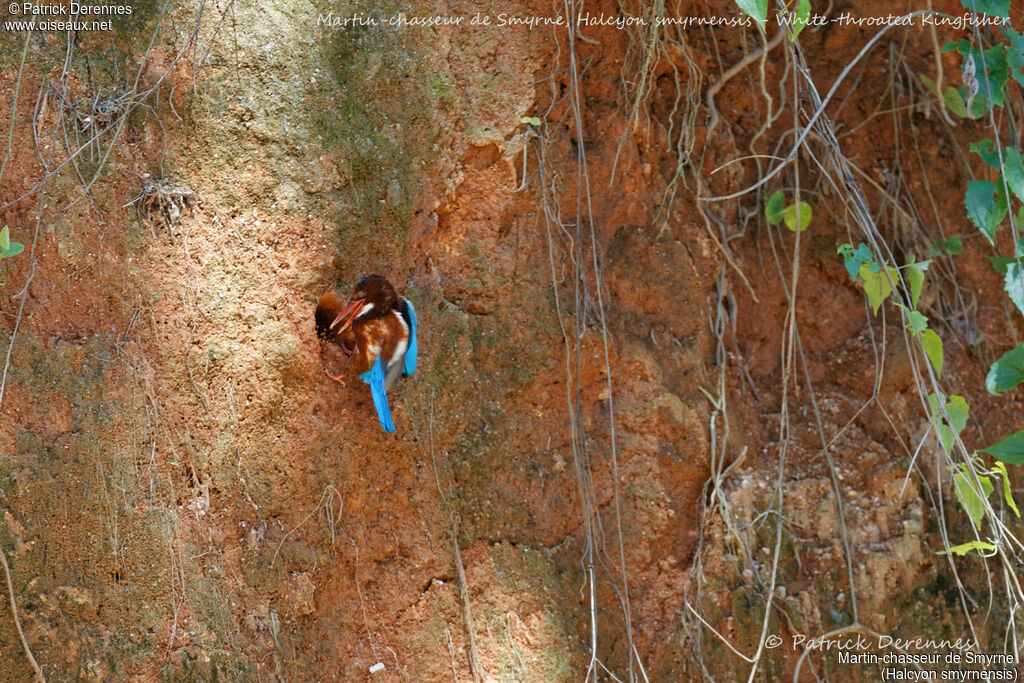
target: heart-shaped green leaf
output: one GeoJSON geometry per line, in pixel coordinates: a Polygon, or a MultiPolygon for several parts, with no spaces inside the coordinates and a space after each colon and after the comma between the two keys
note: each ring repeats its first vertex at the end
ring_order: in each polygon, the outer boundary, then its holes
{"type": "Polygon", "coordinates": [[[767,17],[768,0],[735,0],[738,7],[745,13],[757,22],[761,29],[764,30],[767,17]]]}
{"type": "Polygon", "coordinates": [[[842,244],[838,249],[838,253],[844,257],[844,264],[852,280],[856,280],[858,274],[863,263],[871,260],[871,254],[870,250],[866,244],[860,243],[856,250],[853,249],[851,244],[842,244]]]}
{"type": "Polygon", "coordinates": [[[806,26],[810,16],[810,4],[809,0],[798,0],[795,20],[792,33],[792,40],[796,40],[797,37],[806,26]]]}
{"type": "Polygon", "coordinates": [[[930,264],[930,261],[916,262],[909,264],[905,272],[906,277],[910,290],[912,307],[916,309],[919,301],[923,286],[924,278],[924,272],[930,264]]]}
{"type": "Polygon", "coordinates": [[[24,251],[24,247],[23,244],[16,242],[11,242],[7,248],[0,251],[0,258],[7,258],[16,256],[24,251]]]}
{"type": "Polygon", "coordinates": [[[941,377],[943,361],[943,344],[941,339],[932,329],[926,329],[922,334],[922,345],[927,356],[936,372],[936,376],[941,377]]]}
{"type": "Polygon", "coordinates": [[[1009,16],[1010,0],[961,0],[962,6],[970,11],[995,17],[1001,17],[1005,18],[1009,16]]]}
{"type": "Polygon", "coordinates": [[[779,224],[782,220],[782,215],[785,202],[785,197],[783,192],[780,190],[772,194],[765,206],[765,216],[769,223],[774,226],[779,224]]]}
{"type": "Polygon", "coordinates": [[[1005,278],[1005,289],[1011,300],[1022,314],[1024,314],[1024,272],[1019,262],[1008,263],[1005,278]]]}
{"type": "Polygon", "coordinates": [[[1020,153],[1015,149],[1011,147],[1006,147],[1003,154],[1004,170],[1003,176],[1008,187],[1019,200],[1024,201],[1024,162],[1020,153]]]}
{"type": "Polygon", "coordinates": [[[1007,204],[1002,192],[997,193],[997,186],[992,182],[985,180],[976,180],[967,182],[967,189],[964,202],[968,216],[989,242],[993,243],[996,230],[1004,218],[1007,212],[1007,204]]]}
{"type": "MultiPolygon", "coordinates": [[[[792,204],[784,209],[782,215],[784,221],[787,228],[793,232],[797,232],[797,204],[792,204]]],[[[811,222],[812,212],[810,205],[802,201],[799,204],[799,232],[805,231],[811,222]]]]}
{"type": "Polygon", "coordinates": [[[984,503],[993,490],[993,486],[988,476],[978,475],[978,481],[981,487],[981,492],[976,488],[970,475],[965,465],[961,465],[961,471],[954,474],[954,479],[956,494],[962,506],[968,514],[976,528],[980,529],[982,520],[985,512],[984,503]]]}
{"type": "Polygon", "coordinates": [[[891,294],[892,290],[889,277],[897,278],[898,274],[895,268],[890,268],[884,271],[874,262],[866,262],[861,265],[860,274],[863,281],[863,287],[875,315],[886,298],[891,294]]]}
{"type": "Polygon", "coordinates": [[[988,447],[980,450],[1008,464],[1017,465],[1024,464],[1024,429],[988,447]]]}
{"type": "Polygon", "coordinates": [[[908,311],[908,329],[913,333],[922,333],[927,327],[928,318],[923,314],[917,311],[908,311]]]}
{"type": "Polygon", "coordinates": [[[1010,390],[1024,381],[1024,343],[1005,353],[996,361],[992,364],[986,379],[986,387],[989,393],[998,396],[1001,392],[1010,390]]]}
{"type": "Polygon", "coordinates": [[[966,103],[959,91],[954,86],[947,86],[944,90],[943,95],[943,99],[948,109],[961,118],[968,118],[968,113],[966,103]]]}

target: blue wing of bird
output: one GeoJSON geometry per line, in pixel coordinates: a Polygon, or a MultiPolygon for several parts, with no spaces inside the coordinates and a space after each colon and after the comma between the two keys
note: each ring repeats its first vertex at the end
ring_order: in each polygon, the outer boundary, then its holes
{"type": "Polygon", "coordinates": [[[381,359],[379,355],[370,370],[359,375],[360,379],[369,384],[371,389],[371,393],[381,426],[384,431],[390,433],[395,433],[395,428],[392,419],[385,388],[385,375],[381,359]]]}
{"type": "Polygon", "coordinates": [[[406,322],[409,328],[409,341],[404,360],[404,373],[407,375],[413,375],[415,371],[417,359],[416,315],[412,304],[408,299],[404,299],[405,304],[406,322]]]}

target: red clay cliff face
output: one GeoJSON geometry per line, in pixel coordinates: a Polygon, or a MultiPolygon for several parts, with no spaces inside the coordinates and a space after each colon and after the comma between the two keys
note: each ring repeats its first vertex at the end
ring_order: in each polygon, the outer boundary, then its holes
{"type": "MultiPolygon", "coordinates": [[[[169,68],[156,98],[131,114],[88,198],[73,170],[49,181],[23,316],[18,296],[30,271],[29,255],[3,261],[2,324],[7,340],[19,322],[3,397],[0,542],[10,561],[26,637],[48,677],[110,679],[469,680],[472,648],[484,677],[505,680],[574,680],[588,668],[591,618],[585,573],[587,505],[595,505],[598,654],[614,672],[628,672],[629,654],[621,598],[620,544],[628,576],[633,639],[651,681],[732,675],[737,663],[713,636],[693,626],[687,602],[746,653],[755,649],[763,611],[759,583],[772,539],[758,516],[771,506],[783,381],[779,362],[788,301],[772,253],[796,248],[787,230],[769,236],[755,196],[698,210],[694,177],[744,153],[765,117],[756,67],[727,83],[716,98],[723,117],[709,140],[702,94],[724,69],[761,44],[748,30],[695,31],[667,45],[649,71],[653,85],[635,117],[621,80],[640,49],[637,36],[613,27],[589,27],[575,43],[579,90],[575,92],[564,32],[487,27],[397,31],[313,29],[317,10],[243,4],[200,25],[199,66],[160,40],[141,81],[148,88],[169,68]],[[322,374],[313,322],[316,296],[380,271],[417,305],[420,367],[390,395],[398,436],[381,433],[367,387],[354,378],[336,384],[322,374]],[[129,204],[145,183],[162,177],[186,184],[196,197],[173,222],[129,204]],[[712,508],[711,462],[744,458],[719,484],[729,517],[712,508]],[[686,54],[704,71],[695,101],[676,105],[677,79],[687,89],[686,54]],[[591,201],[577,204],[580,150],[585,151],[591,201]],[[691,157],[675,153],[681,130],[695,142],[691,157]],[[699,548],[706,582],[699,592],[693,571],[699,548]],[[721,361],[728,361],[725,397],[717,394],[721,361]],[[469,639],[462,590],[471,607],[474,640],[469,639]],[[582,110],[582,139],[572,109],[574,94],[582,110]]],[[[788,387],[800,418],[789,448],[783,610],[803,633],[818,634],[850,619],[849,586],[821,433],[833,436],[862,620],[887,633],[907,618],[926,625],[945,594],[921,487],[913,477],[904,490],[908,445],[924,431],[899,331],[870,320],[834,249],[854,238],[818,194],[813,227],[803,235],[796,319],[823,431],[817,428],[804,379],[788,387]],[[888,340],[877,402],[847,425],[875,387],[874,337],[888,340]]],[[[948,336],[947,356],[987,436],[1012,430],[1014,399],[997,403],[982,394],[986,360],[1006,342],[1005,318],[983,309],[948,336]],[[972,329],[992,346],[966,343],[972,329]]],[[[885,94],[889,55],[869,59],[860,86],[836,115],[850,159],[879,183],[895,155],[891,121],[868,119],[885,94]]],[[[2,203],[24,194],[44,173],[33,139],[34,94],[43,82],[60,83],[60,64],[42,58],[22,74],[12,154],[3,178],[2,203]]],[[[81,104],[120,81],[99,61],[140,57],[125,27],[113,46],[80,45],[95,74],[74,66],[68,96],[81,104]]],[[[869,36],[850,29],[802,36],[816,79],[827,85],[869,36]]],[[[928,168],[933,187],[961,188],[960,170],[942,163],[935,117],[914,118],[922,166],[906,169],[911,196],[924,205],[919,168],[928,168]]],[[[11,619],[2,618],[0,678],[17,681],[31,675],[11,619]]],[[[961,289],[999,292],[982,254],[968,249],[957,263],[961,289]]],[[[29,245],[37,228],[38,194],[4,210],[14,238],[29,245]]],[[[442,13],[550,15],[550,6],[447,4],[442,13]]],[[[712,176],[710,193],[731,191],[757,180],[756,167],[738,163],[712,176]]],[[[968,232],[956,189],[935,200],[949,232],[968,232]]],[[[18,76],[16,45],[4,44],[0,91],[10,103],[18,76]]],[[[931,42],[913,35],[905,59],[918,72],[931,65],[931,42]]],[[[772,652],[762,669],[768,678],[792,670],[793,656],[772,652]]],[[[67,159],[64,142],[41,135],[40,153],[67,159]]],[[[60,112],[53,101],[35,125],[51,136],[60,112]]],[[[131,28],[148,37],[160,13],[146,11],[131,28]]],[[[196,6],[172,7],[173,20],[192,26],[196,6]]],[[[782,62],[767,62],[767,82],[779,82],[782,62]]],[[[780,140],[789,108],[764,140],[780,140]]],[[[587,10],[616,14],[608,3],[587,10]]]]}

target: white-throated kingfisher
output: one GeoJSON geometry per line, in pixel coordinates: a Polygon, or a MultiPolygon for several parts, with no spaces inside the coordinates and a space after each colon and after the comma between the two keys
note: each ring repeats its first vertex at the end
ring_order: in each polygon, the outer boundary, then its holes
{"type": "MultiPolygon", "coordinates": [[[[370,385],[371,393],[381,426],[386,432],[395,433],[386,393],[402,375],[411,375],[415,372],[417,353],[416,318],[414,308],[408,299],[398,296],[390,282],[380,275],[370,275],[359,280],[347,304],[342,304],[340,298],[332,292],[325,293],[319,298],[316,310],[317,335],[321,343],[321,355],[334,344],[352,359],[353,368],[360,378],[370,385]]],[[[332,374],[325,367],[325,374],[339,382],[344,378],[344,373],[332,374]]]]}

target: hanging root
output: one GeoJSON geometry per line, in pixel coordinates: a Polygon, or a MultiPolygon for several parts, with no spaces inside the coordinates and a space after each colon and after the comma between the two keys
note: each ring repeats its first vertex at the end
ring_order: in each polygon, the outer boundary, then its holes
{"type": "Polygon", "coordinates": [[[172,237],[175,233],[175,226],[180,223],[182,213],[188,208],[194,208],[196,203],[194,190],[183,184],[169,179],[162,179],[145,182],[138,196],[123,206],[135,205],[139,218],[148,225],[152,218],[154,211],[162,217],[172,237]]]}

